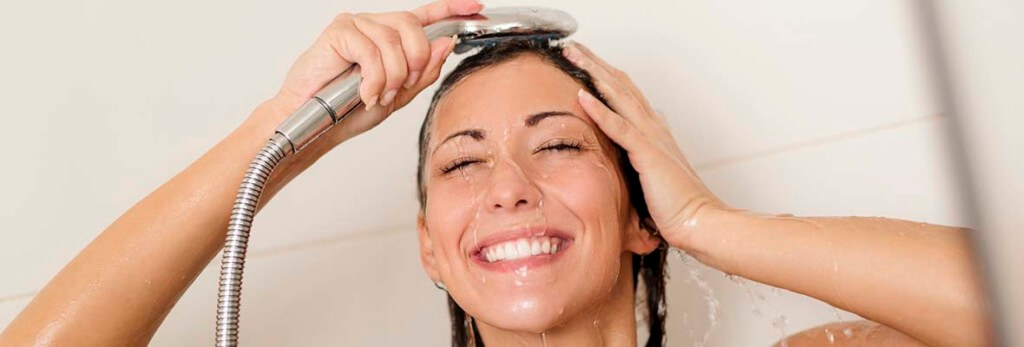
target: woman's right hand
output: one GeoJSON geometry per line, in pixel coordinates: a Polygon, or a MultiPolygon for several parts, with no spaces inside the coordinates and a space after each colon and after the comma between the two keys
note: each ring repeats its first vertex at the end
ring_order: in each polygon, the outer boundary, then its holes
{"type": "Polygon", "coordinates": [[[353,65],[357,65],[362,78],[359,89],[359,95],[366,107],[358,110],[320,139],[328,138],[330,147],[370,129],[377,125],[393,112],[410,102],[415,96],[438,78],[442,64],[450,53],[454,42],[451,38],[439,38],[429,43],[422,27],[451,16],[476,14],[483,8],[482,4],[473,0],[437,0],[410,11],[379,13],[342,13],[335,17],[312,46],[301,55],[290,69],[279,92],[271,101],[274,110],[266,121],[278,124],[329,82],[353,65]]]}

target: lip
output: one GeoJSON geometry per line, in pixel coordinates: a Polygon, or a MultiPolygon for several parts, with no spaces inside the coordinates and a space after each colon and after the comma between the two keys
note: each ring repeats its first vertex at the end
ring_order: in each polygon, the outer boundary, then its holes
{"type": "Polygon", "coordinates": [[[523,267],[532,268],[550,263],[559,258],[571,248],[575,239],[571,234],[560,229],[549,227],[523,227],[505,230],[488,236],[482,239],[468,250],[468,257],[479,266],[487,270],[502,272],[511,272],[523,267]],[[543,254],[512,260],[501,261],[492,263],[487,261],[480,252],[483,248],[504,242],[521,238],[537,237],[535,236],[546,236],[559,238],[565,241],[560,246],[560,250],[554,254],[543,254]]]}

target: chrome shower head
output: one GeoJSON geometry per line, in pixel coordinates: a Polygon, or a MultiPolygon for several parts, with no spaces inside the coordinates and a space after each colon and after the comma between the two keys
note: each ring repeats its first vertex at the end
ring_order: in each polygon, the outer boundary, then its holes
{"type": "Polygon", "coordinates": [[[436,23],[425,28],[428,37],[439,37],[457,35],[457,43],[454,49],[455,53],[464,53],[476,47],[482,47],[492,45],[499,42],[512,39],[555,40],[563,38],[574,33],[577,27],[576,21],[569,15],[563,11],[534,7],[504,7],[485,10],[477,15],[457,17],[436,23]]]}

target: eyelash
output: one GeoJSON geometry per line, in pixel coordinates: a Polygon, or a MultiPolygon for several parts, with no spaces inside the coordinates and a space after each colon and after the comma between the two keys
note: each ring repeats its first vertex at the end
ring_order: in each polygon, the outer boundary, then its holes
{"type": "Polygon", "coordinates": [[[579,151],[582,145],[581,145],[580,141],[569,139],[557,139],[550,142],[554,142],[537,149],[534,153],[538,153],[545,150],[560,151],[579,151]]]}
{"type": "Polygon", "coordinates": [[[463,157],[464,158],[459,158],[455,160],[441,169],[441,172],[446,175],[456,170],[464,167],[474,163],[482,162],[482,160],[473,158],[463,157]]]}
{"type": "MultiPolygon", "coordinates": [[[[555,151],[553,152],[570,151],[577,152],[581,150],[582,146],[579,141],[567,139],[559,139],[534,151],[535,154],[544,151],[555,151]]],[[[446,175],[454,171],[465,167],[475,163],[483,162],[483,160],[469,157],[462,157],[455,160],[441,169],[441,172],[446,175]]]]}

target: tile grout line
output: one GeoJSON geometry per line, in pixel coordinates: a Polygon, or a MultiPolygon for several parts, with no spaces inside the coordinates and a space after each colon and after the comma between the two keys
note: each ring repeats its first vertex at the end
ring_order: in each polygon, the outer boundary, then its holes
{"type": "Polygon", "coordinates": [[[394,224],[373,230],[368,230],[350,233],[339,234],[300,242],[293,244],[269,248],[264,250],[254,251],[250,253],[247,259],[266,257],[293,251],[325,246],[344,242],[359,241],[378,236],[382,236],[394,234],[405,230],[410,224],[394,224]]]}
{"type": "Polygon", "coordinates": [[[774,148],[748,154],[739,155],[732,157],[700,163],[694,164],[695,169],[699,171],[708,171],[717,169],[731,165],[781,154],[799,150],[819,145],[836,142],[882,131],[899,128],[910,125],[935,120],[942,119],[941,114],[932,115],[893,122],[847,132],[843,132],[805,141],[784,145],[774,148]]]}
{"type": "Polygon", "coordinates": [[[30,292],[26,292],[5,296],[0,297],[0,304],[9,301],[14,301],[26,298],[30,298],[35,296],[39,291],[32,291],[30,292]]]}
{"type": "MultiPolygon", "coordinates": [[[[748,161],[790,152],[815,146],[839,141],[887,130],[899,128],[910,125],[943,118],[940,114],[927,116],[888,123],[852,131],[840,133],[823,137],[781,146],[763,151],[695,164],[695,168],[700,171],[708,171],[748,161]]],[[[247,258],[252,259],[272,256],[300,250],[336,244],[342,242],[363,240],[375,236],[381,236],[399,232],[410,225],[404,224],[395,224],[376,230],[349,233],[315,239],[284,246],[251,252],[247,258]]],[[[39,291],[33,291],[0,297],[0,303],[34,297],[39,291]]]]}
{"type": "MultiPolygon", "coordinates": [[[[332,245],[344,242],[349,242],[369,239],[373,237],[390,235],[403,231],[409,224],[394,224],[375,230],[370,230],[319,238],[288,245],[250,252],[246,260],[268,257],[300,250],[332,245]]],[[[0,304],[34,297],[40,290],[38,290],[5,296],[0,296],[0,304]]],[[[215,262],[220,257],[216,257],[211,263],[215,262]]]]}

